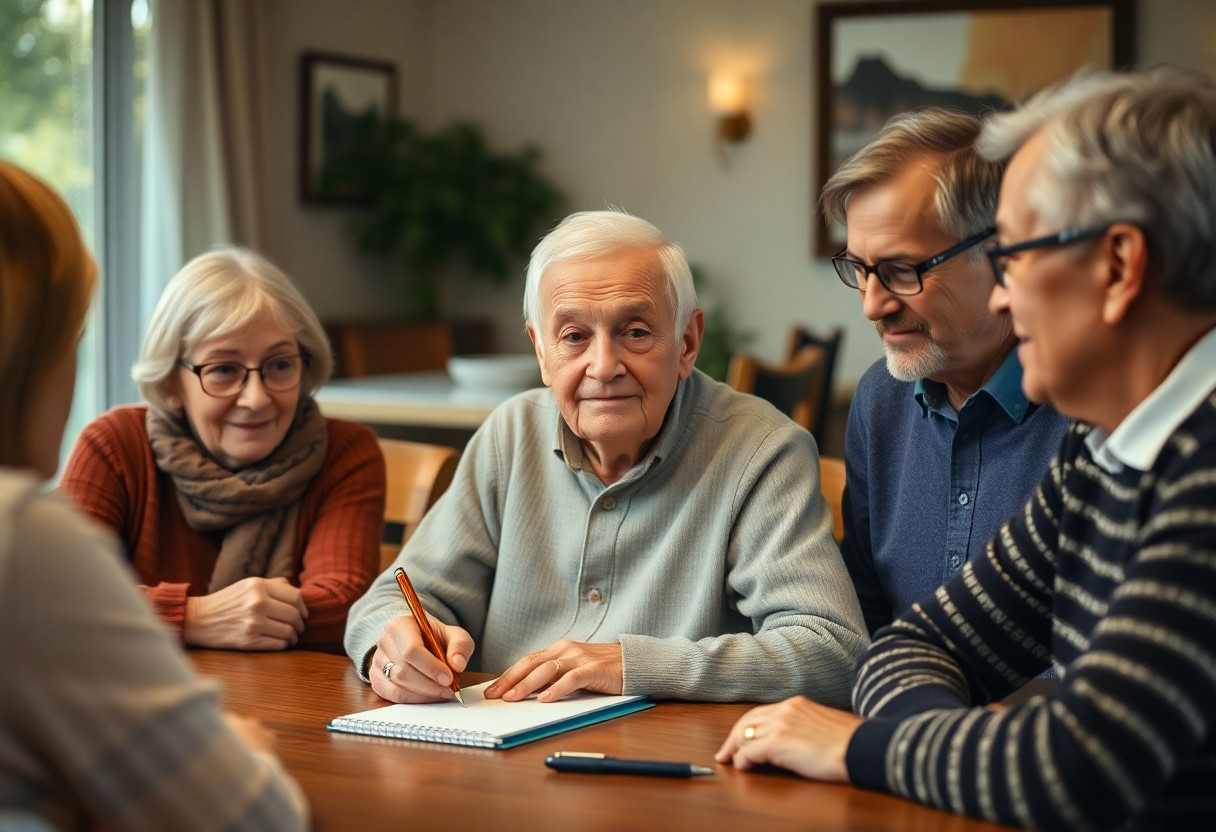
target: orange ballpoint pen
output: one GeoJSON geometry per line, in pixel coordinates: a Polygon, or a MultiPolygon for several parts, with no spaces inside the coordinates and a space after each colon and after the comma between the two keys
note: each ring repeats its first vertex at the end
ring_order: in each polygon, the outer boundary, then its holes
{"type": "Polygon", "coordinates": [[[402,593],[419,628],[426,647],[432,654],[447,666],[452,675],[451,689],[462,706],[465,706],[456,672],[451,667],[446,660],[444,652],[432,628],[429,620],[413,587],[403,568],[397,567],[395,571],[395,576],[402,593]]]}

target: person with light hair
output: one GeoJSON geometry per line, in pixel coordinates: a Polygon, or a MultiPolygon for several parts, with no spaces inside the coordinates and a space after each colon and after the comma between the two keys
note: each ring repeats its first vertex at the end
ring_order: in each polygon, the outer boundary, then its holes
{"type": "Polygon", "coordinates": [[[1032,497],[961,573],[878,634],[861,667],[853,698],[857,717],[797,700],[751,711],[732,729],[717,758],[745,769],[767,761],[818,779],[853,782],[959,812],[1038,829],[1216,829],[1216,521],[1216,86],[1206,78],[1174,69],[1143,73],[1083,75],[1034,97],[1023,108],[987,123],[978,146],[987,158],[1009,159],[999,199],[996,241],[988,251],[997,279],[990,306],[1011,313],[1028,396],[1076,419],[1032,497]],[[991,704],[1051,664],[1060,680],[1049,692],[1004,709],[991,704]]]}
{"type": "Polygon", "coordinates": [[[285,773],[273,751],[273,736],[256,721],[220,712],[215,686],[201,681],[135,589],[116,540],[42,487],[58,468],[59,450],[72,402],[78,346],[97,272],[68,207],[44,182],[12,164],[0,160],[0,430],[0,648],[5,678],[0,688],[0,828],[18,830],[69,829],[292,830],[307,828],[308,809],[297,784],[285,773]]]}
{"type": "Polygon", "coordinates": [[[617,211],[571,214],[535,247],[526,275],[524,314],[546,388],[524,392],[497,408],[468,444],[450,487],[419,525],[393,565],[405,568],[433,622],[448,664],[428,653],[389,568],[351,611],[345,646],[358,672],[381,697],[401,703],[452,699],[450,672],[468,669],[499,674],[486,696],[514,701],[536,693],[546,702],[580,690],[702,700],[771,701],[797,692],[836,706],[846,703],[854,662],[868,641],[855,596],[832,535],[832,515],[819,490],[815,439],[765,402],[716,383],[693,367],[704,325],[683,251],[649,222],[617,211]]]}
{"type": "Polygon", "coordinates": [[[979,157],[973,145],[983,123],[975,116],[941,108],[927,108],[893,116],[867,145],[845,162],[827,182],[819,199],[828,220],[847,225],[847,249],[832,261],[843,284],[858,291],[864,316],[873,322],[886,356],[865,372],[853,397],[846,429],[843,557],[849,569],[871,634],[935,589],[983,551],[984,544],[1032,492],[1066,428],[1067,420],[1049,407],[1030,402],[1021,390],[1022,371],[1007,313],[990,311],[986,302],[995,281],[981,247],[991,236],[1003,163],[979,157]]]}
{"type": "Polygon", "coordinates": [[[266,258],[247,250],[231,248],[205,253],[188,262],[167,285],[151,321],[133,376],[147,405],[117,407],[84,428],[67,464],[59,487],[87,513],[122,537],[140,584],[159,615],[188,645],[245,650],[278,650],[293,646],[340,650],[347,612],[377,573],[385,494],[385,467],[376,436],[364,425],[323,418],[312,396],[332,372],[331,350],[318,318],[288,278],[266,258]]]}

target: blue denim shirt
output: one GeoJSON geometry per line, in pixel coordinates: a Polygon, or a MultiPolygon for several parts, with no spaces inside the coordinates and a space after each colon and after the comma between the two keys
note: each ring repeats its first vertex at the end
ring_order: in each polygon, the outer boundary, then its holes
{"type": "Polygon", "coordinates": [[[1021,390],[1022,369],[1013,349],[985,385],[956,412],[949,403],[944,385],[932,381],[898,382],[887,371],[883,360],[870,367],[859,383],[849,415],[846,442],[847,485],[844,501],[845,537],[841,547],[871,634],[954,575],[968,559],[981,552],[1003,521],[1020,509],[1042,476],[1067,426],[1067,419],[1049,408],[1029,402],[1021,390]]]}

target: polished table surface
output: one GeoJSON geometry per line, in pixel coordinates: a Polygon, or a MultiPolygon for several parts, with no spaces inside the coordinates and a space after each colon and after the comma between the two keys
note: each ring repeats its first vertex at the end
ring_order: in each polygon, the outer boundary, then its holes
{"type": "Polygon", "coordinates": [[[470,387],[455,384],[444,371],[371,376],[351,379],[330,380],[317,394],[316,398],[325,416],[373,424],[477,429],[495,407],[522,390],[512,388],[470,387]]]}
{"type": "Polygon", "coordinates": [[[727,730],[749,706],[660,701],[655,708],[503,751],[375,738],[328,732],[324,726],[334,717],[384,703],[356,677],[349,661],[339,656],[301,651],[261,654],[199,650],[189,654],[198,673],[221,682],[225,708],[257,718],[276,733],[279,754],[310,799],[315,830],[384,829],[603,830],[914,830],[928,832],[979,832],[1004,828],[916,805],[891,796],[849,787],[808,782],[775,770],[749,774],[713,764],[713,756],[727,730]],[[684,780],[632,776],[561,774],[542,765],[546,756],[560,750],[596,751],[619,757],[684,761],[716,767],[716,775],[684,780]]]}

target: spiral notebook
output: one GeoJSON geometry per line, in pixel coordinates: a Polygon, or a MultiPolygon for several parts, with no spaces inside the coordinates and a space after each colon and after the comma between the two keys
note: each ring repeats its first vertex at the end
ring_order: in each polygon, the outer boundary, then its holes
{"type": "Polygon", "coordinates": [[[483,691],[491,682],[461,689],[467,708],[454,701],[428,704],[393,704],[336,718],[329,723],[327,730],[385,737],[472,746],[505,749],[652,707],[653,703],[644,695],[618,695],[578,694],[550,703],[542,703],[533,698],[516,702],[485,698],[483,691]]]}

